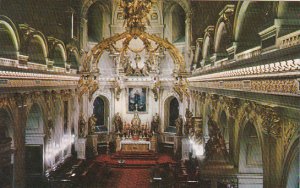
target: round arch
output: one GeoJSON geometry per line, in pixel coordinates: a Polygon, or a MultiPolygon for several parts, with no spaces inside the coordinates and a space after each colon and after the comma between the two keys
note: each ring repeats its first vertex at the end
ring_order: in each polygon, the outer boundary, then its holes
{"type": "Polygon", "coordinates": [[[1,46],[0,55],[4,57],[12,58],[17,59],[17,55],[20,48],[20,41],[18,31],[15,25],[14,24],[8,17],[0,15],[0,41],[1,46]]]}
{"type": "Polygon", "coordinates": [[[106,0],[89,0],[91,1],[87,1],[82,7],[81,12],[81,17],[87,19],[87,17],[89,9],[93,4],[98,3],[99,3],[104,7],[105,11],[110,12],[111,12],[110,6],[108,5],[110,5],[110,1],[106,0]]]}
{"type": "MultiPolygon", "coordinates": [[[[99,60],[103,54],[107,49],[111,48],[114,43],[123,39],[127,39],[125,41],[127,45],[128,45],[130,41],[134,38],[136,38],[128,32],[123,32],[125,33],[117,34],[115,35],[102,41],[96,45],[88,52],[83,61],[83,66],[85,71],[88,71],[89,67],[91,67],[90,64],[98,65],[99,61],[99,60]]],[[[186,71],[185,68],[185,64],[184,59],[182,55],[176,47],[167,40],[165,40],[155,35],[149,34],[145,32],[141,32],[139,36],[137,37],[139,38],[144,42],[145,46],[149,51],[153,50],[150,44],[150,40],[154,41],[157,45],[159,45],[167,50],[172,58],[175,65],[176,65],[176,69],[177,73],[181,73],[186,71]]]]}
{"type": "Polygon", "coordinates": [[[29,132],[29,134],[43,134],[45,130],[44,129],[44,115],[41,107],[38,103],[34,103],[31,107],[30,105],[30,110],[28,110],[26,121],[26,136],[29,132]]]}
{"type": "MultiPolygon", "coordinates": [[[[172,6],[175,2],[176,3],[181,6],[181,7],[187,15],[189,12],[190,14],[191,8],[189,1],[185,0],[173,0],[170,2],[174,2],[172,3],[168,6],[172,6]]],[[[164,8],[167,10],[168,10],[171,8],[169,7],[164,8]]]]}
{"type": "Polygon", "coordinates": [[[108,130],[109,122],[110,108],[109,100],[103,95],[98,95],[95,99],[93,103],[93,113],[96,117],[97,118],[96,127],[96,132],[105,132],[108,130]]]}
{"type": "Polygon", "coordinates": [[[263,29],[273,24],[275,16],[274,6],[274,2],[262,2],[246,1],[242,1],[238,3],[235,15],[234,23],[233,32],[234,41],[238,42],[237,53],[256,46],[260,45],[260,37],[258,33],[263,29]]]}
{"type": "Polygon", "coordinates": [[[172,43],[176,43],[185,42],[185,34],[186,22],[185,24],[186,17],[186,13],[182,6],[179,4],[175,2],[174,2],[165,10],[169,10],[164,13],[164,19],[168,26],[166,30],[166,34],[164,35],[168,35],[169,40],[173,41],[172,42],[172,43]]]}
{"type": "MultiPolygon", "coordinates": [[[[251,173],[256,176],[262,179],[263,179],[264,167],[264,160],[263,145],[264,147],[263,141],[262,130],[261,132],[258,126],[258,123],[252,119],[250,119],[245,115],[244,115],[241,122],[239,132],[238,130],[237,148],[236,146],[237,152],[237,161],[238,169],[239,173],[243,174],[247,174],[251,173]]],[[[263,184],[257,184],[258,187],[263,187],[263,184]]]]}
{"type": "Polygon", "coordinates": [[[227,51],[226,50],[227,46],[231,41],[232,36],[232,32],[231,32],[226,24],[226,22],[224,22],[223,18],[220,18],[217,23],[216,28],[217,28],[215,32],[214,45],[214,49],[215,53],[216,53],[220,55],[224,55],[223,56],[227,55],[227,51]]]}
{"type": "Polygon", "coordinates": [[[299,152],[300,148],[299,143],[300,137],[299,136],[293,139],[292,139],[291,143],[287,151],[287,154],[284,160],[283,167],[281,185],[282,183],[282,187],[287,187],[285,188],[293,187],[297,187],[299,184],[299,152]]]}
{"type": "Polygon", "coordinates": [[[180,111],[180,105],[179,101],[177,97],[173,95],[167,96],[163,103],[164,115],[164,128],[163,128],[165,132],[171,132],[175,133],[176,131],[175,120],[179,117],[180,111]]]}
{"type": "Polygon", "coordinates": [[[67,61],[70,63],[71,69],[76,69],[77,71],[80,65],[80,58],[78,49],[75,47],[67,47],[67,52],[68,56],[67,61]]]}
{"type": "Polygon", "coordinates": [[[29,108],[27,112],[26,120],[25,137],[25,170],[26,174],[30,177],[36,174],[42,175],[44,171],[45,146],[45,124],[43,111],[41,105],[38,104],[40,103],[33,103],[29,108]]]}
{"type": "Polygon", "coordinates": [[[67,59],[65,47],[62,43],[57,43],[54,48],[53,50],[53,54],[54,66],[56,66],[64,68],[65,66],[66,61],[67,59]]]}
{"type": "Polygon", "coordinates": [[[202,56],[204,60],[209,58],[211,54],[211,49],[210,51],[211,47],[212,40],[211,37],[209,35],[205,34],[204,39],[202,50],[202,56]]]}
{"type": "Polygon", "coordinates": [[[28,38],[26,44],[26,53],[29,57],[29,61],[35,62],[36,63],[45,64],[47,63],[46,60],[49,54],[48,49],[48,45],[46,40],[43,34],[39,32],[35,32],[30,35],[32,36],[28,38]]]}

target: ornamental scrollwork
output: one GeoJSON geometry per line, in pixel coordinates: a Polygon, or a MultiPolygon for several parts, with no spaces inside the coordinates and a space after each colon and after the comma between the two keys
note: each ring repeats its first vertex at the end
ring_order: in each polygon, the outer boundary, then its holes
{"type": "Polygon", "coordinates": [[[297,94],[297,85],[294,79],[285,79],[283,80],[255,80],[251,81],[251,90],[266,92],[275,92],[286,93],[297,94]]]}
{"type": "Polygon", "coordinates": [[[262,121],[262,128],[264,133],[275,137],[279,137],[281,136],[282,128],[279,114],[277,109],[271,107],[265,106],[263,106],[257,113],[261,115],[262,121]]]}
{"type": "Polygon", "coordinates": [[[240,106],[240,100],[238,98],[234,98],[224,97],[224,101],[230,115],[230,116],[234,117],[238,114],[238,110],[240,106]]]}

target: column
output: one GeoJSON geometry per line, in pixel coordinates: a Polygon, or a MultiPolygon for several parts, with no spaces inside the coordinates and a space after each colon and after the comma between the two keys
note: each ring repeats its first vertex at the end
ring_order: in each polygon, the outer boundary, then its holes
{"type": "Polygon", "coordinates": [[[19,108],[15,111],[17,112],[16,117],[16,125],[14,130],[15,146],[14,172],[15,186],[16,187],[21,188],[25,187],[25,133],[26,121],[24,121],[26,118],[26,107],[25,103],[24,96],[18,95],[16,98],[17,108],[19,108]]]}
{"type": "Polygon", "coordinates": [[[80,47],[81,49],[85,49],[87,44],[87,36],[88,38],[87,33],[87,19],[83,18],[81,18],[80,29],[81,30],[80,35],[80,47]]]}
{"type": "Polygon", "coordinates": [[[188,12],[187,14],[186,12],[185,28],[185,45],[186,43],[185,50],[185,56],[186,66],[186,70],[189,71],[190,67],[190,56],[189,58],[191,51],[190,52],[191,36],[191,12],[188,12]]]}

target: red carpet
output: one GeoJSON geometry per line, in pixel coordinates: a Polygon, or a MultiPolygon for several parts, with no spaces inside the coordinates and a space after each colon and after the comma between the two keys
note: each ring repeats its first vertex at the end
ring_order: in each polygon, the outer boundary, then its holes
{"type": "MultiPolygon", "coordinates": [[[[134,159],[124,159],[125,162],[124,163],[121,167],[125,167],[136,166],[134,167],[140,166],[142,167],[153,166],[157,163],[161,165],[170,163],[174,165],[177,163],[169,156],[165,154],[161,154],[163,155],[158,155],[157,159],[152,160],[146,159],[148,160],[134,159]]],[[[118,164],[118,159],[115,159],[108,155],[100,155],[94,160],[98,163],[107,163],[107,165],[114,167],[118,167],[119,163],[118,164]]]]}
{"type": "Polygon", "coordinates": [[[112,171],[111,175],[109,179],[106,187],[109,188],[146,188],[150,187],[150,173],[149,169],[127,169],[114,168],[112,171]]]}
{"type": "MultiPolygon", "coordinates": [[[[176,165],[176,162],[169,156],[165,154],[160,154],[162,155],[155,154],[155,157],[149,155],[149,158],[136,154],[138,155],[134,155],[126,156],[129,158],[124,159],[124,163],[119,165],[120,158],[116,158],[116,155],[101,155],[97,157],[94,161],[95,163],[99,164],[100,167],[104,168],[103,164],[105,163],[111,169],[109,174],[107,178],[104,178],[105,183],[101,184],[98,184],[97,188],[99,187],[104,188],[104,187],[109,188],[150,188],[150,172],[152,168],[158,163],[161,167],[165,164],[169,164],[176,165]]],[[[102,180],[104,176],[101,174],[101,170],[98,170],[99,174],[97,174],[97,179],[102,180]]]]}

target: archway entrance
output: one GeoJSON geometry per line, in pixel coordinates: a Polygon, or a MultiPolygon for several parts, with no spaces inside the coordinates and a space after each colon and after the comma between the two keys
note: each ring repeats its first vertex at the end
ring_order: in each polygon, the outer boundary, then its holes
{"type": "Polygon", "coordinates": [[[27,179],[26,183],[28,187],[34,187],[39,184],[38,180],[42,177],[44,169],[44,162],[43,164],[44,158],[44,126],[43,115],[39,105],[35,104],[31,107],[31,108],[29,112],[26,124],[25,137],[25,168],[27,179]]]}
{"type": "Polygon", "coordinates": [[[251,122],[247,122],[243,131],[239,138],[240,138],[239,164],[240,182],[243,182],[243,185],[238,185],[241,186],[251,187],[262,188],[263,186],[263,169],[262,154],[262,150],[256,129],[252,123],[251,122]],[[251,178],[247,175],[243,176],[243,174],[252,174],[251,178]],[[257,182],[254,185],[253,182],[257,182]]]}
{"type": "Polygon", "coordinates": [[[93,111],[93,115],[94,113],[97,119],[96,126],[96,132],[104,132],[108,131],[109,106],[109,102],[107,98],[103,96],[98,96],[95,100],[93,104],[94,108],[93,111]]]}
{"type": "Polygon", "coordinates": [[[179,103],[177,99],[175,97],[171,96],[165,102],[165,108],[164,106],[165,112],[165,131],[168,132],[176,132],[176,127],[175,122],[176,120],[179,116],[179,103]]]}
{"type": "Polygon", "coordinates": [[[1,151],[1,155],[0,174],[0,187],[14,187],[13,182],[14,173],[13,170],[13,165],[14,161],[12,161],[13,158],[11,152],[11,148],[12,150],[14,146],[13,139],[13,133],[12,120],[10,115],[6,110],[2,109],[0,109],[0,123],[1,121],[0,130],[0,140],[1,148],[0,146],[1,151]]]}

